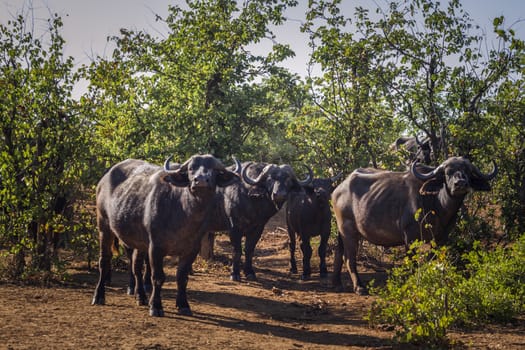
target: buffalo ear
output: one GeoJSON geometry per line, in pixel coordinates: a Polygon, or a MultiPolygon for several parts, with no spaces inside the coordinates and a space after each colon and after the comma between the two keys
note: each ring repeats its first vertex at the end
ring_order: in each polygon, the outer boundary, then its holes
{"type": "Polygon", "coordinates": [[[162,176],[161,178],[163,181],[175,186],[180,187],[185,187],[189,186],[190,182],[187,173],[183,172],[172,172],[174,173],[169,173],[162,176]]]}
{"type": "Polygon", "coordinates": [[[230,171],[219,171],[216,178],[216,182],[217,186],[221,187],[225,187],[230,185],[234,183],[239,177],[237,173],[230,171]]]}
{"type": "Polygon", "coordinates": [[[437,177],[429,180],[424,183],[421,187],[419,191],[420,195],[437,195],[439,192],[443,187],[444,183],[441,177],[437,177]]]}
{"type": "Polygon", "coordinates": [[[491,187],[488,181],[485,180],[477,177],[472,177],[471,180],[471,188],[477,191],[490,191],[491,189],[491,187]]]}

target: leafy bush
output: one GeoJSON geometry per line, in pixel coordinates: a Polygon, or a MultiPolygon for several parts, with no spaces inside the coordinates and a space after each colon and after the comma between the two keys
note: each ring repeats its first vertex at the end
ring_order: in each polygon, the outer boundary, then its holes
{"type": "Polygon", "coordinates": [[[525,292],[525,240],[525,234],[510,248],[506,249],[499,247],[489,252],[481,250],[478,244],[477,248],[464,256],[467,261],[466,272],[467,277],[460,287],[465,306],[465,313],[468,317],[462,321],[468,324],[477,324],[485,321],[508,322],[519,313],[524,312],[525,292]]]}
{"type": "Polygon", "coordinates": [[[453,264],[448,247],[437,247],[432,242],[430,248],[420,242],[415,242],[401,265],[391,271],[385,289],[370,288],[379,297],[373,306],[367,318],[373,324],[388,324],[395,327],[397,341],[405,343],[414,343],[427,346],[441,346],[448,342],[446,335],[451,326],[464,326],[479,325],[484,322],[508,322],[525,310],[525,241],[525,234],[511,248],[498,247],[490,251],[484,251],[479,243],[475,244],[472,251],[464,255],[466,270],[460,270],[453,264]]]}
{"type": "Polygon", "coordinates": [[[423,243],[416,241],[412,245],[408,255],[400,266],[391,270],[385,289],[370,289],[380,297],[375,303],[368,317],[369,321],[373,324],[387,323],[394,326],[396,330],[396,340],[405,343],[415,343],[423,345],[443,344],[446,340],[447,329],[454,323],[457,317],[462,311],[462,304],[458,302],[459,298],[457,287],[462,281],[461,276],[450,262],[446,247],[437,248],[432,243],[432,249],[428,249],[423,243]]]}

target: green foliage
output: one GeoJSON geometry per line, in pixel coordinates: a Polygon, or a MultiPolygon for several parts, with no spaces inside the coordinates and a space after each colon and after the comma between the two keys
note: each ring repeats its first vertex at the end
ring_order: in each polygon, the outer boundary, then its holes
{"type": "Polygon", "coordinates": [[[492,129],[492,140],[494,144],[494,151],[500,170],[499,180],[494,189],[495,201],[501,205],[501,218],[503,228],[509,239],[513,240],[525,231],[525,185],[525,131],[525,82],[523,78],[525,53],[522,52],[517,68],[513,72],[515,77],[510,77],[500,86],[494,99],[488,106],[488,110],[494,118],[494,123],[499,126],[492,129]]]}
{"type": "Polygon", "coordinates": [[[462,307],[457,287],[461,281],[461,276],[449,260],[446,247],[436,248],[434,244],[430,250],[420,242],[416,240],[411,246],[411,250],[401,266],[394,268],[391,272],[385,289],[374,289],[378,294],[379,298],[374,304],[368,318],[372,324],[387,323],[396,326],[396,340],[405,343],[414,343],[428,346],[445,344],[447,331],[461,313],[462,307]]]}
{"type": "Polygon", "coordinates": [[[523,312],[525,307],[525,268],[523,264],[525,256],[525,234],[511,247],[506,249],[501,247],[488,251],[483,249],[479,243],[474,244],[472,251],[462,257],[466,262],[466,269],[460,270],[453,263],[448,247],[437,247],[432,243],[430,250],[420,242],[416,242],[411,246],[411,250],[400,266],[392,269],[385,289],[373,288],[378,298],[368,316],[368,320],[373,324],[387,323],[396,327],[396,341],[419,344],[432,347],[447,344],[447,331],[454,326],[462,326],[480,325],[486,322],[507,322],[523,312]]]}
{"type": "Polygon", "coordinates": [[[317,109],[332,128],[324,127],[330,134],[322,144],[328,145],[328,157],[343,167],[351,167],[382,164],[394,167],[386,148],[402,133],[414,133],[421,129],[430,137],[437,154],[433,162],[438,163],[450,154],[470,156],[476,159],[489,159],[494,153],[494,145],[490,142],[496,119],[487,113],[486,102],[490,100],[498,86],[508,77],[523,50],[523,42],[516,38],[513,31],[502,28],[504,20],[500,18],[494,23],[501,42],[499,46],[486,52],[481,49],[483,38],[457,0],[448,1],[445,5],[434,1],[390,1],[387,8],[377,9],[378,19],[372,19],[367,9],[357,7],[353,18],[346,18],[340,12],[341,0],[311,2],[304,30],[310,34],[312,49],[311,64],[321,67],[322,75],[310,79],[317,109]],[[437,137],[443,134],[445,143],[442,148],[437,137]]]}
{"type": "Polygon", "coordinates": [[[340,1],[320,1],[311,3],[303,30],[310,35],[312,51],[310,65],[321,67],[322,75],[309,77],[308,81],[311,91],[313,103],[303,112],[304,116],[290,132],[296,134],[306,129],[307,143],[302,149],[313,159],[320,157],[328,160],[335,169],[344,169],[370,165],[377,167],[381,160],[380,156],[404,126],[395,121],[392,107],[385,98],[384,92],[385,84],[380,80],[382,63],[379,59],[380,49],[374,40],[364,40],[356,35],[350,19],[344,17],[339,10],[340,1]]]}
{"type": "MultiPolygon", "coordinates": [[[[73,58],[62,56],[61,18],[52,16],[43,35],[27,31],[26,19],[19,16],[0,28],[0,245],[13,260],[10,269],[14,278],[61,265],[55,250],[58,243],[83,251],[90,262],[96,249],[93,203],[94,185],[106,167],[129,156],[160,163],[171,152],[181,161],[194,153],[212,153],[226,160],[234,153],[239,159],[310,164],[320,176],[370,165],[395,170],[405,165],[388,147],[398,136],[422,130],[434,141],[445,131],[447,146],[434,162],[450,154],[468,156],[484,170],[496,158],[500,171],[490,194],[470,197],[453,235],[458,238],[447,252],[457,260],[475,246],[475,240],[490,238],[493,233],[504,233],[510,242],[525,231],[525,131],[523,80],[524,43],[500,16],[494,19],[494,29],[499,41],[498,45],[483,45],[483,38],[457,0],[444,4],[428,0],[390,2],[376,17],[359,7],[349,19],[341,12],[342,0],[311,1],[303,28],[310,36],[312,68],[321,68],[320,76],[311,75],[304,81],[281,66],[283,61],[294,56],[290,48],[277,42],[271,29],[285,22],[285,10],[298,2],[290,0],[216,1],[187,1],[187,7],[171,6],[167,18],[157,18],[168,32],[159,38],[145,32],[124,29],[109,41],[115,48],[110,57],[99,57],[80,72],[89,82],[89,90],[77,103],[71,99],[72,87],[80,77],[73,70],[73,58]],[[269,38],[273,43],[268,52],[255,54],[253,48],[269,38]]],[[[449,321],[445,320],[420,333],[440,335],[449,321]]],[[[439,291],[431,291],[419,298],[438,299],[439,291]]]]}
{"type": "Polygon", "coordinates": [[[279,157],[277,150],[262,151],[283,142],[281,121],[296,108],[298,79],[277,65],[294,54],[286,45],[274,44],[268,55],[254,55],[248,47],[274,35],[269,29],[270,25],[279,25],[284,21],[283,12],[286,7],[296,5],[295,1],[274,1],[262,0],[245,2],[240,9],[236,0],[220,1],[188,1],[189,10],[172,5],[168,17],[160,20],[170,30],[164,38],[156,38],[146,33],[122,29],[121,36],[110,38],[117,46],[110,59],[100,58],[85,70],[86,76],[90,81],[90,94],[86,101],[92,104],[93,112],[97,117],[97,138],[104,157],[112,162],[128,157],[163,160],[171,151],[176,153],[178,159],[184,159],[196,152],[213,154],[222,158],[235,154],[240,158],[246,154],[260,158],[279,157]]]}
{"type": "Polygon", "coordinates": [[[83,161],[86,150],[87,124],[71,98],[72,87],[79,77],[72,72],[74,60],[70,57],[64,59],[62,52],[64,41],[59,32],[62,25],[61,19],[55,15],[47,21],[47,29],[45,33],[27,32],[28,24],[23,16],[19,16],[0,26],[0,189],[0,245],[13,260],[8,269],[12,278],[28,277],[38,271],[51,272],[52,266],[60,266],[56,253],[56,246],[69,227],[70,210],[86,165],[83,161]]]}
{"type": "Polygon", "coordinates": [[[480,325],[487,321],[508,322],[525,310],[525,264],[525,234],[509,248],[497,247],[493,250],[487,251],[480,248],[479,243],[474,250],[466,254],[464,258],[467,262],[465,273],[467,277],[459,287],[462,301],[465,305],[465,313],[467,317],[461,321],[467,324],[480,325]]]}

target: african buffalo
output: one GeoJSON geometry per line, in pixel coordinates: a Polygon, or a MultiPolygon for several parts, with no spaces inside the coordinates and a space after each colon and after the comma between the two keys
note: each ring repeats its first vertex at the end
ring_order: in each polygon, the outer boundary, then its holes
{"type": "Polygon", "coordinates": [[[344,255],[347,259],[347,267],[350,273],[356,294],[365,294],[366,290],[359,278],[356,268],[356,256],[359,239],[363,238],[374,244],[387,247],[401,245],[407,246],[416,239],[427,241],[433,239],[439,244],[445,242],[449,232],[455,223],[457,213],[467,193],[471,190],[486,191],[490,190],[489,180],[493,179],[497,172],[496,164],[491,174],[484,174],[467,159],[462,157],[451,157],[435,168],[412,164],[409,172],[393,172],[375,169],[358,169],[351,173],[332,193],[332,203],[339,231],[338,248],[335,255],[333,280],[334,286],[341,288],[341,269],[344,255]],[[420,215],[416,216],[417,210],[421,210],[420,215]]]}
{"type": "MultiPolygon", "coordinates": [[[[241,281],[240,272],[242,249],[242,238],[245,237],[245,263],[243,269],[245,277],[249,280],[255,280],[256,276],[252,263],[255,247],[268,220],[282,207],[290,193],[303,192],[301,186],[309,184],[313,175],[308,167],[309,174],[305,180],[298,180],[292,168],[288,165],[279,165],[263,163],[256,163],[246,162],[242,164],[236,159],[236,167],[230,169],[241,176],[227,187],[217,188],[216,205],[208,226],[208,231],[213,232],[227,231],[233,248],[231,280],[241,281]]],[[[136,277],[131,274],[130,279],[130,295],[135,283],[136,277]]],[[[135,252],[136,256],[141,257],[140,252],[135,252]]],[[[136,260],[137,267],[141,264],[136,260]]]]}
{"type": "MultiPolygon", "coordinates": [[[[151,270],[147,253],[148,252],[141,252],[135,249],[129,248],[125,248],[127,259],[128,257],[128,270],[129,276],[127,292],[128,295],[136,295],[139,300],[142,296],[138,290],[137,292],[138,285],[136,282],[136,277],[141,278],[133,273],[134,267],[142,272],[144,269],[143,280],[144,291],[148,293],[152,291],[151,270]],[[143,263],[144,268],[142,266],[143,263]]],[[[175,170],[180,169],[181,163],[171,162],[171,156],[164,163],[164,169],[175,170]]],[[[118,238],[116,243],[118,245],[118,238]]]]}
{"type": "Polygon", "coordinates": [[[286,204],[286,219],[289,238],[290,262],[290,273],[297,273],[297,266],[295,257],[296,241],[296,234],[299,238],[303,259],[303,272],[300,278],[305,279],[310,278],[311,272],[310,260],[312,255],[312,249],[310,243],[311,238],[320,235],[320,244],[318,249],[318,253],[320,260],[319,270],[321,278],[326,277],[327,273],[326,260],[326,249],[328,240],[330,235],[331,223],[330,195],[334,188],[334,182],[342,176],[342,173],[338,175],[330,178],[314,178],[309,185],[303,186],[304,192],[291,192],[286,204]]]}
{"type": "Polygon", "coordinates": [[[217,204],[213,222],[209,227],[209,231],[227,231],[233,248],[231,279],[235,281],[241,281],[240,270],[242,250],[242,238],[245,237],[245,261],[243,271],[247,280],[255,280],[256,276],[252,263],[255,247],[261,236],[267,222],[282,206],[291,192],[302,191],[302,185],[308,184],[312,178],[311,171],[305,180],[298,180],[291,166],[262,163],[255,163],[247,162],[242,164],[238,164],[238,168],[242,166],[241,176],[242,180],[235,180],[234,185],[217,189],[217,204]]]}
{"type": "MultiPolygon", "coordinates": [[[[163,269],[163,258],[167,255],[178,256],[176,305],[180,314],[191,315],[190,307],[187,300],[186,291],[189,270],[199,251],[201,239],[207,230],[210,216],[215,206],[216,186],[223,187],[231,185],[239,177],[236,173],[226,169],[220,161],[211,155],[194,155],[176,170],[156,166],[140,160],[128,159],[112,167],[98,183],[96,192],[97,220],[100,241],[99,278],[92,304],[105,304],[105,282],[110,269],[113,242],[116,236],[127,248],[133,248],[137,252],[148,252],[152,275],[153,289],[149,303],[151,316],[164,316],[160,295],[165,276],[163,269]]],[[[142,286],[141,269],[137,269],[137,264],[132,264],[137,280],[138,302],[146,302],[142,286]]]]}
{"type": "MultiPolygon", "coordinates": [[[[420,140],[417,135],[415,136],[407,136],[399,137],[391,147],[392,149],[399,150],[401,149],[401,144],[408,153],[407,160],[407,164],[410,164],[414,161],[418,161],[425,164],[429,165],[435,157],[435,153],[436,153],[433,149],[431,140],[427,135],[420,140]]],[[[438,135],[438,143],[441,139],[438,135]]]]}

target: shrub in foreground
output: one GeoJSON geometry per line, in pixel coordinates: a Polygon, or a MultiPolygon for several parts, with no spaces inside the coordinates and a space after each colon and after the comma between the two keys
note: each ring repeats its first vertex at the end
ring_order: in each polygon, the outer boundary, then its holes
{"type": "Polygon", "coordinates": [[[454,326],[464,326],[479,325],[486,322],[507,322],[524,311],[525,291],[525,235],[509,248],[499,247],[491,251],[483,251],[480,245],[476,244],[473,251],[464,255],[466,270],[459,271],[452,261],[447,247],[438,247],[433,243],[429,246],[416,241],[412,246],[409,253],[400,266],[392,269],[385,288],[370,288],[378,297],[367,318],[372,325],[387,324],[395,327],[395,340],[404,343],[413,343],[430,347],[448,344],[447,331],[454,326]]]}

